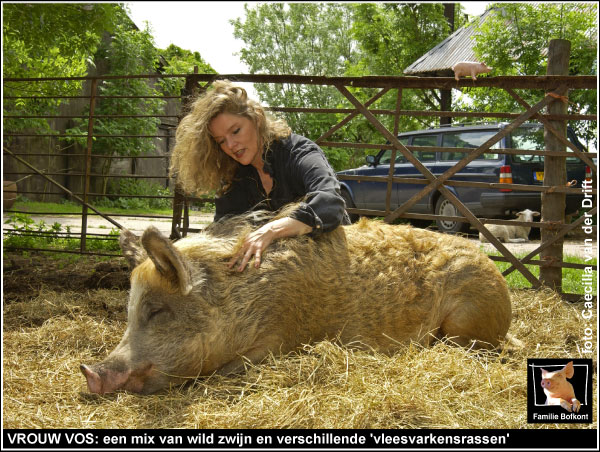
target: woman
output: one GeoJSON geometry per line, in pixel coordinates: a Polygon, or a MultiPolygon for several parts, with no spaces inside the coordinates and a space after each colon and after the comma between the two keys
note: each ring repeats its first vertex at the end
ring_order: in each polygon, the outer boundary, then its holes
{"type": "Polygon", "coordinates": [[[226,215],[234,215],[257,209],[277,210],[286,204],[303,199],[299,208],[287,217],[270,222],[248,235],[239,252],[229,262],[230,269],[239,261],[238,271],[243,271],[253,255],[255,267],[259,267],[263,252],[275,239],[306,234],[316,234],[334,229],[341,224],[349,224],[338,181],[322,150],[312,141],[293,133],[284,121],[267,117],[261,105],[248,98],[245,90],[227,81],[215,81],[212,88],[193,103],[189,114],[184,117],[177,129],[176,142],[171,161],[171,175],[177,178],[185,193],[200,194],[213,190],[217,192],[215,222],[226,215]]]}

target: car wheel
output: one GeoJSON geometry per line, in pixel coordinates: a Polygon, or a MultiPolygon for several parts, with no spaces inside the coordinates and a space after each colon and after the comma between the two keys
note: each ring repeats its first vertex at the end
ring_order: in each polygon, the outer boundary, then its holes
{"type": "MultiPolygon", "coordinates": [[[[341,191],[341,195],[345,202],[346,206],[346,208],[355,208],[355,205],[352,199],[350,194],[347,190],[343,189],[341,191]]],[[[351,222],[354,223],[359,220],[359,215],[357,214],[352,214],[348,213],[351,222]]]]}
{"type": "MultiPolygon", "coordinates": [[[[454,233],[468,232],[470,225],[469,223],[464,223],[450,220],[436,219],[436,223],[440,232],[456,234],[454,233]]],[[[436,215],[449,216],[462,216],[456,207],[448,200],[442,196],[436,201],[435,212],[436,215]]]]}

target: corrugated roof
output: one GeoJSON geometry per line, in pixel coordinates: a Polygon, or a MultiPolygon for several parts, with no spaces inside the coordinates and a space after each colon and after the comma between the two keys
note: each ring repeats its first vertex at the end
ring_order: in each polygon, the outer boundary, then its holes
{"type": "Polygon", "coordinates": [[[462,27],[417,60],[404,70],[404,74],[409,75],[414,75],[426,73],[434,73],[451,71],[451,67],[455,64],[461,61],[476,61],[476,57],[473,49],[473,43],[472,36],[477,25],[486,19],[492,10],[490,9],[476,19],[467,27],[462,27]]]}

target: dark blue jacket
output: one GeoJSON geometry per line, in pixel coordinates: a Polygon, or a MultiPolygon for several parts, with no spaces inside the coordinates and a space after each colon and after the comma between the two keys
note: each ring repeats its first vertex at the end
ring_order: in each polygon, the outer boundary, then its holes
{"type": "Polygon", "coordinates": [[[269,150],[263,156],[265,163],[264,170],[273,178],[273,187],[268,198],[265,192],[256,169],[251,165],[239,166],[231,186],[227,192],[215,199],[216,207],[215,221],[227,215],[238,215],[249,211],[263,209],[274,211],[291,202],[302,201],[300,207],[290,216],[314,228],[312,234],[333,230],[341,224],[351,224],[345,210],[345,203],[340,194],[340,185],[324,153],[318,145],[306,138],[292,133],[288,138],[273,142],[269,150]]]}

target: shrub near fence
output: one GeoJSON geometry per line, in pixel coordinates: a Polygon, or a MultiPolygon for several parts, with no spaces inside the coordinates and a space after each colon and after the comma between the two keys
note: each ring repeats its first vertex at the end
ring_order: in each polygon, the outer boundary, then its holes
{"type": "MultiPolygon", "coordinates": [[[[541,282],[525,267],[524,263],[541,264],[561,268],[564,263],[535,261],[531,259],[553,244],[560,243],[566,233],[580,227],[585,220],[584,216],[571,224],[526,223],[522,225],[537,228],[552,228],[558,231],[552,238],[521,260],[512,255],[485,227],[482,223],[503,224],[503,220],[477,219],[446,187],[466,183],[451,180],[452,176],[477,157],[485,152],[506,133],[529,119],[541,120],[550,134],[556,135],[558,140],[570,147],[573,153],[553,151],[552,155],[561,157],[576,156],[586,163],[596,175],[595,153],[582,153],[567,142],[547,121],[597,121],[595,115],[540,114],[542,110],[553,102],[561,102],[555,96],[565,96],[567,89],[596,89],[597,78],[593,76],[554,76],[486,77],[475,81],[438,77],[318,77],[287,75],[236,75],[186,74],[186,88],[179,98],[184,102],[178,113],[185,111],[187,99],[199,90],[204,90],[216,78],[225,78],[240,82],[263,83],[312,84],[335,86],[349,102],[349,108],[274,107],[269,110],[280,112],[294,112],[329,115],[342,113],[348,115],[315,141],[323,147],[377,149],[383,145],[372,143],[355,143],[326,141],[353,118],[362,117],[378,131],[393,149],[392,164],[400,153],[426,177],[424,189],[393,212],[389,207],[389,200],[385,211],[355,211],[360,214],[383,216],[388,223],[399,218],[435,220],[437,216],[405,213],[412,204],[429,192],[437,190],[454,203],[464,217],[451,217],[456,221],[466,221],[487,237],[503,256],[493,258],[509,262],[511,266],[505,273],[517,270],[522,273],[533,287],[541,287],[541,282]],[[512,119],[511,125],[479,148],[471,151],[448,172],[436,178],[411,154],[417,147],[404,147],[396,138],[400,115],[414,115],[435,117],[512,119]],[[491,113],[416,111],[402,110],[402,89],[432,89],[449,90],[472,86],[503,89],[520,102],[525,111],[521,113],[491,113]],[[393,89],[398,92],[396,110],[380,110],[367,108],[393,89]],[[527,89],[544,90],[549,93],[533,106],[526,104],[513,89],[527,89]],[[367,102],[360,102],[348,88],[375,88],[381,90],[367,102]],[[376,115],[390,115],[395,117],[395,129],[391,132],[377,119],[376,115]]],[[[68,154],[68,158],[78,158],[85,162],[83,171],[75,172],[69,170],[49,172],[29,162],[36,154],[4,146],[4,154],[27,168],[27,172],[19,171],[5,172],[5,176],[11,175],[39,177],[82,205],[81,253],[90,253],[86,246],[87,215],[101,215],[118,228],[122,227],[116,219],[119,215],[102,212],[90,203],[90,199],[106,195],[89,191],[91,179],[95,177],[117,178],[121,180],[152,179],[167,181],[166,171],[161,174],[115,174],[101,175],[92,172],[92,159],[116,157],[93,154],[95,121],[101,118],[94,116],[94,103],[103,99],[96,95],[96,86],[102,80],[116,77],[89,77],[89,95],[79,97],[89,99],[89,113],[86,152],[68,154]],[[74,193],[54,178],[58,176],[65,177],[67,181],[75,177],[81,178],[83,189],[74,193]]],[[[189,227],[189,204],[196,199],[187,196],[174,187],[171,239],[175,239],[197,230],[189,227]]],[[[513,184],[503,187],[525,191],[537,190],[543,193],[581,193],[581,188],[558,186],[535,187],[513,184]]],[[[103,138],[121,139],[134,138],[162,138],[170,145],[173,139],[170,132],[176,125],[172,124],[157,135],[102,135],[103,138]]],[[[46,136],[58,139],[68,136],[63,132],[47,134],[4,132],[5,143],[9,140],[46,136]]],[[[415,183],[411,180],[393,178],[393,163],[389,175],[376,180],[387,185],[388,194],[393,183],[415,183]]],[[[49,79],[6,79],[4,83],[26,83],[28,96],[35,91],[36,82],[49,79]]],[[[113,197],[128,198],[171,199],[163,195],[114,194],[113,197]]],[[[167,167],[168,150],[162,155],[130,157],[137,160],[162,159],[167,167]]],[[[522,153],[530,155],[537,152],[508,149],[494,149],[492,153],[522,153]]],[[[150,79],[164,76],[153,74],[130,76],[150,79]]],[[[595,205],[586,215],[596,216],[595,205]]],[[[42,154],[49,158],[56,158],[58,154],[42,154]]],[[[165,216],[144,216],[146,218],[170,218],[165,216]]],[[[596,197],[595,187],[589,191],[591,196],[596,197]]],[[[179,115],[162,115],[174,119],[179,115]]],[[[28,119],[22,116],[11,119],[28,119]]],[[[210,199],[199,199],[204,202],[210,199]]]]}

